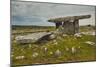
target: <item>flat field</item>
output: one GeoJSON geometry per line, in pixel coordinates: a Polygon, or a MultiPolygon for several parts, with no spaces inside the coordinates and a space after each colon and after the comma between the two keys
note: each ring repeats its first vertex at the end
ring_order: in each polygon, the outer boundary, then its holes
{"type": "MultiPolygon", "coordinates": [[[[12,26],[11,37],[11,61],[12,65],[19,65],[36,64],[42,64],[61,63],[75,62],[86,61],[95,61],[96,59],[96,37],[95,35],[91,35],[85,34],[87,35],[83,35],[80,37],[76,37],[73,35],[59,35],[56,39],[49,41],[45,43],[33,44],[35,43],[22,44],[18,44],[15,39],[16,36],[20,35],[24,35],[36,32],[54,31],[55,29],[55,27],[47,26],[49,27],[41,26],[12,26]]],[[[95,26],[80,26],[80,32],[95,32],[95,26]]]]}

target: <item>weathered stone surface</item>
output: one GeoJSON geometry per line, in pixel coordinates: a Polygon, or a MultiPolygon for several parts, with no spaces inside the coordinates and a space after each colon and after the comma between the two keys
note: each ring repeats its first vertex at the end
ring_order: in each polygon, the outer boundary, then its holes
{"type": "Polygon", "coordinates": [[[74,37],[80,38],[83,36],[79,33],[77,33],[73,35],[76,36],[74,37]]]}
{"type": "Polygon", "coordinates": [[[49,38],[51,39],[55,39],[56,37],[56,35],[52,34],[51,34],[49,38]]]}
{"type": "Polygon", "coordinates": [[[78,16],[70,16],[57,18],[52,18],[47,21],[50,22],[56,22],[54,23],[65,21],[76,19],[83,19],[90,18],[92,16],[90,15],[82,15],[78,16]]]}
{"type": "MultiPolygon", "coordinates": [[[[41,32],[39,33],[35,33],[22,36],[18,36],[14,39],[19,43],[34,43],[38,41],[39,40],[43,40],[41,38],[45,37],[43,38],[46,39],[47,37],[47,40],[52,33],[48,32],[41,32]]],[[[56,36],[52,35],[54,36],[50,37],[52,39],[56,36]]]]}
{"type": "Polygon", "coordinates": [[[74,24],[71,22],[66,21],[65,23],[64,21],[63,28],[64,26],[63,33],[66,34],[74,34],[74,29],[75,31],[74,24]]]}
{"type": "Polygon", "coordinates": [[[96,35],[96,32],[94,31],[90,31],[88,32],[81,32],[81,34],[88,35],[96,35]]]}
{"type": "Polygon", "coordinates": [[[85,43],[91,45],[95,45],[95,43],[90,41],[86,41],[85,43]]]}

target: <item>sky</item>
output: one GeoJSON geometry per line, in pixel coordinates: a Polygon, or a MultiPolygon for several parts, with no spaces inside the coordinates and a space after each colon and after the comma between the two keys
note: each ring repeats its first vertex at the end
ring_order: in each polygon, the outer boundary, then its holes
{"type": "Polygon", "coordinates": [[[85,15],[90,14],[91,16],[91,18],[89,19],[80,20],[79,25],[89,25],[87,24],[95,25],[95,6],[78,5],[67,4],[47,3],[33,2],[29,1],[31,2],[27,1],[29,2],[12,0],[11,3],[11,24],[14,25],[30,25],[45,26],[54,26],[54,23],[51,23],[47,21],[48,19],[53,18],[70,16],[85,15]]]}

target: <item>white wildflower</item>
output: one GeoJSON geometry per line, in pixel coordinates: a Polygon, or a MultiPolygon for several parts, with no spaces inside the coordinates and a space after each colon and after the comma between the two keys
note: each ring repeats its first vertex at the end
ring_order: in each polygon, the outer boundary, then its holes
{"type": "Polygon", "coordinates": [[[76,51],[75,47],[72,47],[71,49],[73,54],[77,52],[76,51]]]}
{"type": "Polygon", "coordinates": [[[47,49],[45,46],[44,51],[47,52],[48,48],[47,49]]]}
{"type": "Polygon", "coordinates": [[[24,59],[26,57],[24,56],[17,56],[16,59],[24,59]]]}

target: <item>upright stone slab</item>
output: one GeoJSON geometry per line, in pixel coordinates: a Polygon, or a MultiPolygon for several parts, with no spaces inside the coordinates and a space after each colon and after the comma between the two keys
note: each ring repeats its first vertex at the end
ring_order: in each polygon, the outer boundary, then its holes
{"type": "Polygon", "coordinates": [[[63,33],[68,34],[74,34],[74,26],[73,22],[66,21],[68,22],[64,22],[63,27],[64,27],[63,32],[63,33]]]}
{"type": "Polygon", "coordinates": [[[79,33],[79,20],[75,19],[77,20],[74,20],[74,30],[75,28],[74,32],[75,31],[74,33],[79,33]]]}

